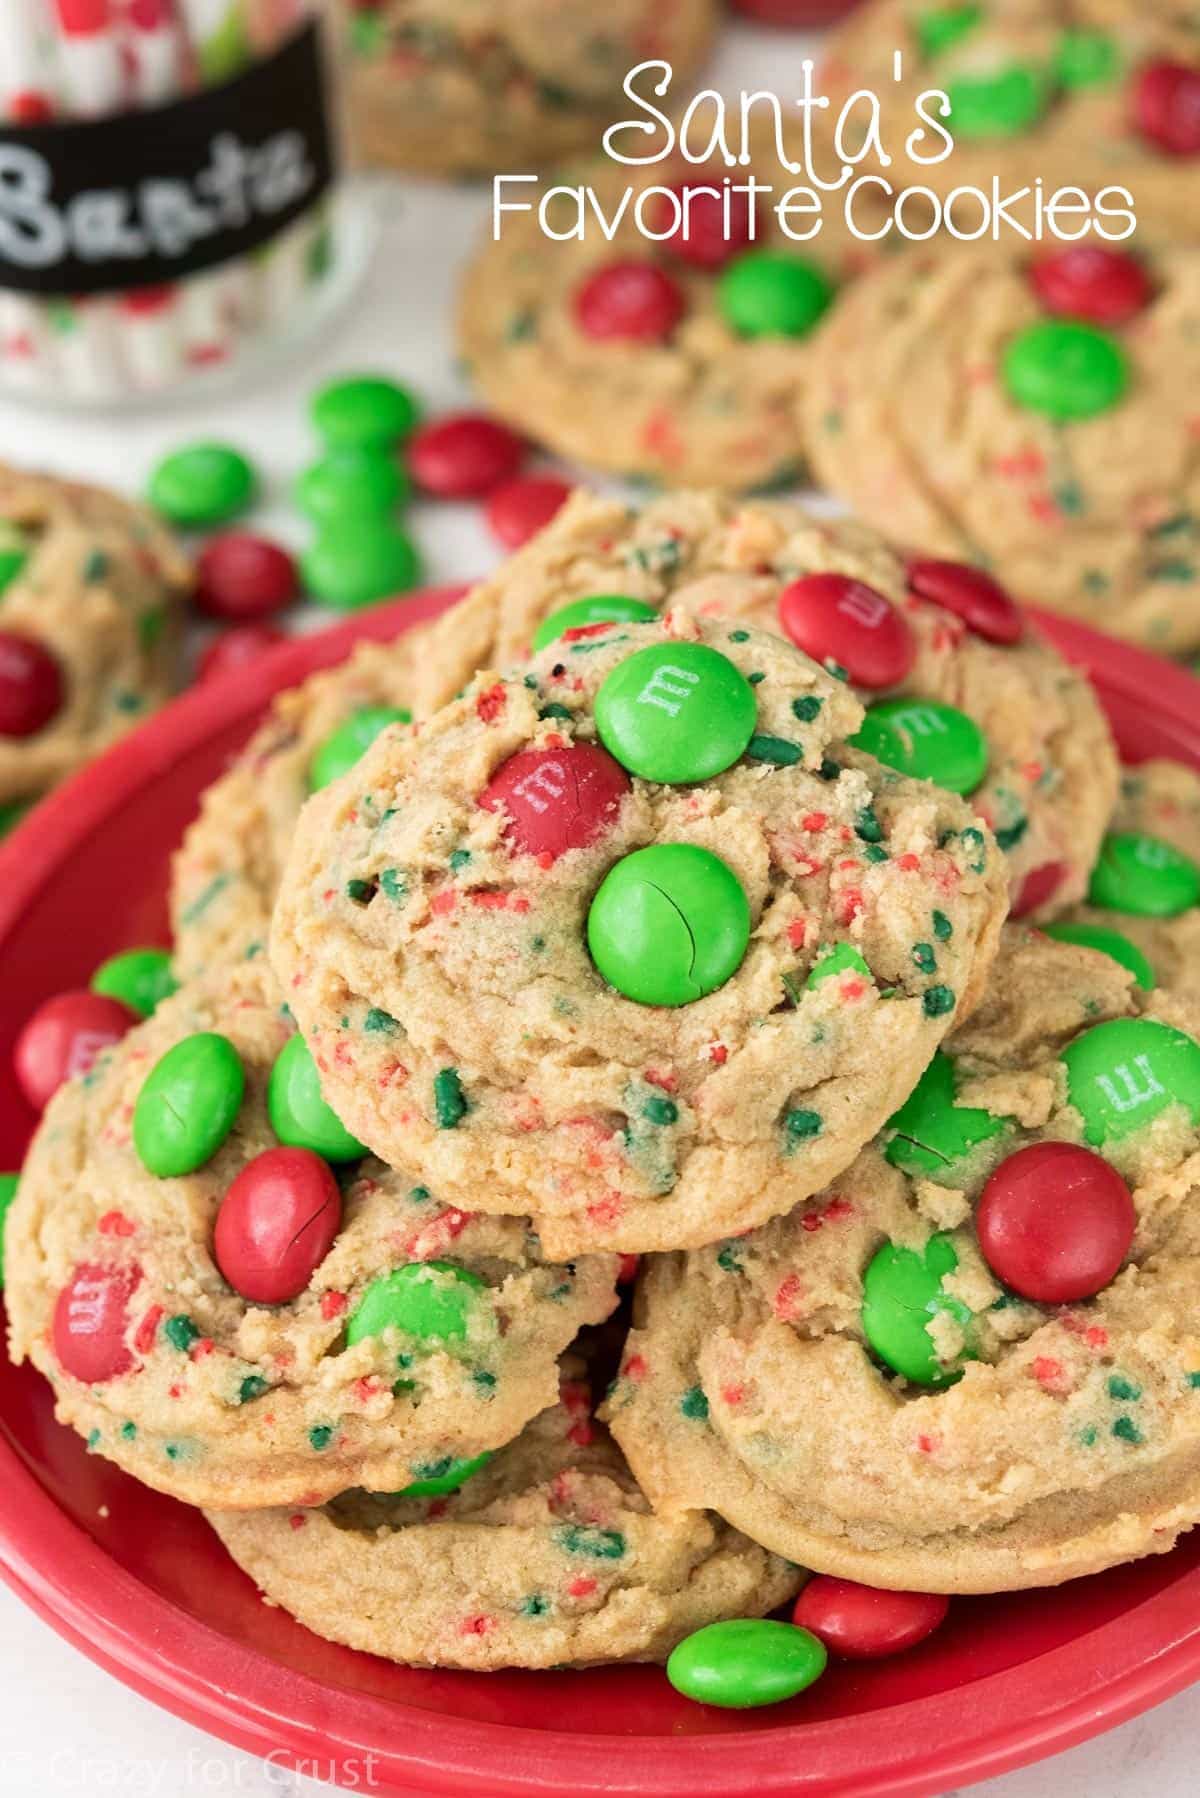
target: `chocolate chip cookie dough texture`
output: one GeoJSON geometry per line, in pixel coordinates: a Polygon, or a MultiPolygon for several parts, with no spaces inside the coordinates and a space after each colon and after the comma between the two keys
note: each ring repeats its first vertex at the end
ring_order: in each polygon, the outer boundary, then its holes
{"type": "MultiPolygon", "coordinates": [[[[1068,187],[1091,197],[1116,186],[1132,192],[1139,238],[1163,246],[1193,238],[1200,205],[1200,127],[1196,123],[1200,76],[1200,24],[1193,8],[1178,3],[1139,4],[1137,0],[991,0],[948,5],[875,0],[854,10],[833,36],[818,76],[835,109],[855,90],[864,87],[880,96],[880,134],[890,165],[871,149],[855,170],[884,176],[896,191],[917,184],[943,199],[955,188],[980,188],[990,196],[994,177],[1007,197],[1040,183],[1045,199],[1068,187]],[[914,158],[907,147],[918,121],[916,96],[929,91],[946,93],[951,107],[944,121],[955,147],[942,161],[926,160],[945,147],[937,133],[925,128],[914,158]],[[896,83],[892,65],[895,51],[902,52],[904,79],[896,83]]],[[[962,231],[978,231],[983,216],[977,201],[959,199],[953,217],[962,231]]],[[[1108,199],[1106,233],[1120,233],[1128,200],[1108,199]]],[[[1029,196],[1008,208],[1028,229],[1036,221],[1029,196]]],[[[1083,215],[1079,210],[1058,215],[1071,232],[1083,215]]],[[[862,132],[867,114],[860,104],[856,114],[862,132]]],[[[931,101],[925,114],[940,118],[931,101]]],[[[851,123],[847,147],[855,148],[851,123]]]]}
{"type": "Polygon", "coordinates": [[[105,749],[162,703],[173,689],[181,604],[191,579],[188,561],[169,535],[140,508],[104,490],[0,465],[0,648],[3,700],[0,715],[0,808],[30,801],[105,749]]]}
{"type": "Polygon", "coordinates": [[[821,355],[803,398],[810,451],[821,481],[893,540],[919,544],[926,553],[983,561],[1019,596],[1160,651],[1180,654],[1200,646],[1200,448],[1194,399],[1200,380],[1200,249],[1184,247],[1149,256],[1084,247],[1015,257],[954,246],[945,251],[910,249],[854,286],[822,334],[821,355]]]}
{"type": "Polygon", "coordinates": [[[1174,991],[1200,990],[1200,775],[1193,767],[1159,758],[1123,772],[1120,799],[1091,879],[1086,903],[1072,909],[1054,929],[1069,940],[1089,942],[1124,961],[1144,989],[1156,986],[1174,991]]]}
{"type": "MultiPolygon", "coordinates": [[[[762,201],[752,221],[745,198],[732,198],[726,220],[720,196],[727,173],[678,162],[634,168],[600,158],[561,172],[555,181],[590,188],[607,216],[616,216],[627,188],[635,195],[610,238],[589,211],[587,236],[563,241],[545,235],[537,212],[505,214],[498,242],[489,232],[465,278],[459,305],[459,348],[470,374],[492,408],[533,439],[586,466],[670,486],[699,485],[742,491],[794,481],[806,460],[797,407],[808,381],[817,322],[839,303],[840,289],[880,253],[845,230],[835,209],[827,209],[819,236],[810,243],[789,242],[762,201]],[[675,213],[665,196],[641,198],[652,187],[687,193],[687,226],[670,232],[675,213]],[[642,231],[670,235],[654,243],[642,231]]],[[[750,166],[733,171],[738,182],[752,172],[780,194],[803,177],[781,174],[773,132],[752,142],[750,166]]],[[[557,200],[546,209],[553,230],[567,232],[577,210],[573,201],[557,200]]],[[[533,189],[506,193],[507,199],[537,197],[533,189]]],[[[792,218],[797,232],[810,221],[792,218]]]]}
{"type": "Polygon", "coordinates": [[[1200,1517],[1200,1340],[1195,1323],[1200,1234],[1200,1014],[1192,1000],[1139,992],[1111,959],[1018,932],[1002,954],[985,1004],[950,1042],[882,1136],[828,1190],[757,1232],[688,1255],[657,1258],[645,1270],[621,1374],[608,1407],[611,1425],[652,1502],[665,1511],[709,1505],[765,1545],[814,1569],[887,1587],[966,1592],[1048,1585],[1166,1549],[1200,1517]]]}
{"type": "Polygon", "coordinates": [[[523,173],[573,152],[599,145],[603,132],[630,108],[621,88],[628,70],[650,57],[666,60],[684,81],[707,52],[716,24],[716,0],[614,0],[600,8],[586,0],[345,0],[349,128],[359,154],[373,163],[435,175],[523,173]]]}
{"type": "Polygon", "coordinates": [[[397,1168],[419,1164],[448,1202],[532,1211],[545,1251],[557,1257],[604,1246],[632,1252],[709,1241],[781,1211],[840,1171],[913,1085],[939,1041],[979,997],[1008,897],[1002,859],[989,832],[956,796],[898,774],[845,743],[863,717],[849,688],[774,635],[674,611],[654,623],[601,627],[507,675],[485,672],[413,737],[385,732],[346,778],[310,801],[295,836],[272,927],[271,955],[332,1103],[349,1128],[397,1168]]]}
{"type": "Polygon", "coordinates": [[[408,1664],[487,1670],[508,1667],[547,1668],[633,1660],[663,1661],[676,1643],[693,1630],[723,1618],[764,1615],[791,1597],[801,1581],[798,1571],[711,1516],[699,1512],[663,1517],[653,1513],[609,1435],[591,1419],[587,1384],[568,1373],[559,1399],[455,1493],[435,1499],[349,1492],[322,1509],[210,1513],[210,1520],[230,1552],[266,1595],[324,1637],[408,1664]]]}
{"type": "Polygon", "coordinates": [[[321,1099],[315,1072],[264,963],[256,960],[184,988],[51,1102],[28,1155],[5,1229],[5,1295],[12,1357],[31,1360],[55,1388],[57,1417],[146,1484],[191,1502],[230,1508],[319,1503],[354,1485],[396,1492],[430,1480],[456,1483],[557,1397],[557,1360],[583,1325],[603,1320],[615,1305],[616,1260],[600,1255],[559,1267],[548,1263],[525,1222],[451,1208],[426,1185],[373,1163],[321,1099]]]}

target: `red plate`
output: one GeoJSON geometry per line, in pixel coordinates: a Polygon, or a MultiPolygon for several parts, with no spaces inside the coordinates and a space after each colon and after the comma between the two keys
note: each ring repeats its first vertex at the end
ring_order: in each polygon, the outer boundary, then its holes
{"type": "MultiPolygon", "coordinates": [[[[1173,1553],[1051,1591],[956,1602],[946,1627],[914,1652],[890,1662],[839,1665],[797,1701],[744,1715],[689,1705],[651,1668],[581,1674],[480,1676],[408,1670],[319,1641],[281,1611],[265,1608],[195,1512],[139,1486],[53,1422],[50,1389],[35,1373],[0,1368],[0,1552],[10,1584],[65,1636],[127,1683],[181,1716],[255,1752],[297,1762],[347,1786],[405,1798],[643,1795],[647,1798],[752,1798],[940,1792],[1069,1746],[1166,1697],[1200,1674],[1200,1529],[1173,1553]]],[[[446,605],[446,593],[412,598],[280,650],[236,675],[185,696],[43,804],[0,851],[0,1060],[6,1068],[19,1023],[44,996],[86,980],[95,965],[118,948],[165,939],[168,859],[204,788],[250,731],[272,693],[341,658],[359,637],[389,638],[446,605]]],[[[1065,651],[1092,671],[1128,760],[1164,753],[1200,766],[1200,686],[1181,670],[1075,625],[1043,619],[1065,651]]],[[[8,1079],[0,1083],[0,1166],[17,1166],[33,1121],[8,1079]]]]}

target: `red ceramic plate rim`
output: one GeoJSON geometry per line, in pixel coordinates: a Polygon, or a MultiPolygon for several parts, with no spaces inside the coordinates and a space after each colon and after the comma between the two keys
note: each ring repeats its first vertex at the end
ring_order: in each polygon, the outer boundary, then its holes
{"type": "MultiPolygon", "coordinates": [[[[998,1773],[1075,1744],[1163,1700],[1200,1675],[1200,1568],[1113,1620],[1058,1649],[957,1689],[853,1717],[719,1736],[671,1738],[566,1734],[476,1722],[330,1687],[237,1644],[140,1583],[62,1512],[10,1444],[0,1438],[0,1573],[26,1603],[90,1658],[171,1712],[248,1750],[302,1764],[335,1782],[370,1763],[374,1791],[414,1798],[454,1798],[486,1788],[490,1798],[618,1798],[745,1798],[803,1792],[808,1798],[922,1794],[998,1773]]],[[[166,766],[231,715],[241,716],[317,668],[338,661],[363,637],[385,640],[441,611],[456,592],[442,588],[390,605],[327,632],[292,642],[238,673],[182,698],[61,789],[12,838],[0,888],[0,941],[80,835],[130,799],[152,768],[166,766]]],[[[1153,695],[1157,718],[1177,718],[1181,744],[1197,717],[1197,684],[1186,672],[1075,623],[1038,617],[1070,659],[1103,672],[1106,688],[1132,698],[1153,695]]]]}

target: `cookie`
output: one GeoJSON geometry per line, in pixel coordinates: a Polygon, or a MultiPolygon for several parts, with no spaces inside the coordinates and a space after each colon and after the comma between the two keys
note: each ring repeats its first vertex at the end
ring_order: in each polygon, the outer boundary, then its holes
{"type": "Polygon", "coordinates": [[[33,799],[103,751],[167,699],[172,691],[182,602],[191,580],[189,563],[169,535],[143,509],[108,491],[0,466],[0,624],[4,713],[0,729],[0,806],[33,799]]]}
{"type": "Polygon", "coordinates": [[[1196,1325],[1200,1226],[1200,1012],[1192,1001],[1138,994],[1127,971],[1094,952],[1015,930],[999,960],[988,996],[876,1142],[822,1194],[761,1230],[698,1253],[658,1258],[646,1268],[608,1421],[654,1505],[668,1511],[707,1505],[766,1546],[814,1569],[884,1587],[955,1592],[1046,1586],[1169,1547],[1200,1515],[1200,1334],[1196,1325]]]}
{"type": "MultiPolygon", "coordinates": [[[[891,705],[898,698],[932,701],[968,715],[985,735],[988,771],[969,797],[1006,851],[1016,912],[1045,918],[1082,898],[1117,791],[1117,763],[1111,733],[1091,687],[1016,610],[999,586],[969,569],[903,559],[870,529],[853,521],[821,519],[795,501],[735,500],[697,491],[666,495],[636,509],[581,491],[538,538],[443,620],[429,646],[440,663],[458,631],[476,656],[481,639],[489,639],[491,664],[506,667],[528,653],[535,634],[550,614],[589,595],[624,595],[660,608],[670,600],[702,616],[714,612],[788,636],[814,655],[845,666],[864,703],[891,705]]],[[[464,661],[456,685],[472,670],[464,661]]]]}
{"type": "Polygon", "coordinates": [[[1046,299],[1036,261],[953,246],[945,251],[912,250],[855,284],[822,334],[822,358],[805,396],[810,451],[820,479],[893,541],[920,545],[924,553],[984,562],[1020,597],[1162,651],[1183,652],[1200,645],[1200,458],[1193,398],[1200,375],[1200,250],[1182,248],[1122,265],[1148,277],[1133,311],[1118,323],[1098,325],[1059,313],[1046,299]]]}
{"type": "Polygon", "coordinates": [[[618,0],[600,12],[584,0],[356,0],[350,9],[347,47],[348,121],[355,148],[369,162],[431,175],[494,174],[528,169],[599,144],[603,133],[630,106],[621,89],[628,69],[653,56],[670,62],[681,80],[702,59],[716,26],[714,0],[679,0],[665,8],[646,0],[618,0]]]}
{"type": "MultiPolygon", "coordinates": [[[[1148,5],[1122,0],[988,0],[980,4],[945,6],[930,0],[872,0],[857,9],[833,35],[818,78],[835,111],[854,90],[865,87],[880,96],[879,138],[891,159],[885,164],[873,147],[855,166],[856,174],[882,175],[897,191],[917,185],[943,201],[956,189],[980,189],[990,197],[997,176],[1008,216],[1035,229],[1034,189],[1047,200],[1062,188],[1092,196],[1120,187],[1132,194],[1139,237],[1164,244],[1188,240],[1200,203],[1200,138],[1177,89],[1200,81],[1200,26],[1193,8],[1168,0],[1148,5]],[[915,104],[921,93],[945,93],[950,109],[943,122],[955,145],[943,160],[929,160],[945,147],[935,131],[925,129],[917,161],[908,151],[909,136],[920,123],[915,104]],[[902,55],[902,80],[894,79],[894,53],[902,55]]],[[[959,198],[952,212],[957,229],[968,236],[981,230],[980,202],[959,198]]],[[[866,113],[860,104],[847,127],[847,153],[861,152],[866,113]]],[[[1115,210],[1128,204],[1113,195],[1104,202],[1106,236],[1123,229],[1115,210]]],[[[1072,232],[1082,214],[1055,214],[1059,227],[1072,232]]],[[[924,116],[939,118],[934,102],[925,102],[924,116]]]]}
{"type": "Polygon", "coordinates": [[[636,1660],[661,1662],[687,1633],[718,1619],[765,1614],[795,1594],[801,1575],[712,1516],[698,1513],[655,1516],[607,1432],[590,1418],[587,1386],[568,1376],[559,1403],[543,1413],[455,1493],[430,1499],[349,1492],[320,1510],[209,1513],[225,1546],[271,1602],[281,1605],[317,1633],[351,1647],[409,1664],[484,1670],[509,1667],[548,1668],[636,1660]]]}
{"type": "MultiPolygon", "coordinates": [[[[459,303],[458,350],[490,407],[533,440],[586,466],[668,486],[702,486],[741,491],[794,482],[806,460],[799,404],[811,374],[816,325],[840,300],[841,288],[879,252],[846,231],[831,207],[811,244],[786,240],[767,202],[751,217],[744,199],[723,219],[724,167],[715,172],[681,162],[632,168],[602,158],[562,173],[555,181],[592,190],[592,204],[617,223],[611,233],[599,229],[591,212],[586,236],[570,235],[577,203],[562,197],[545,207],[555,237],[547,236],[537,211],[505,214],[498,241],[490,231],[465,277],[459,303]],[[667,196],[651,188],[688,194],[687,242],[668,234],[677,216],[667,196]]],[[[796,177],[782,176],[772,135],[733,176],[743,182],[749,173],[773,185],[777,198],[796,177]]],[[[504,197],[537,202],[537,189],[504,197]]]]}
{"type": "Polygon", "coordinates": [[[941,789],[905,778],[844,743],[863,717],[849,689],[776,636],[675,610],[655,622],[593,626],[512,673],[485,672],[413,736],[385,731],[348,776],[309,802],[298,827],[272,925],[271,956],[336,1110],[392,1166],[420,1163],[445,1199],[504,1209],[519,1195],[552,1255],[601,1246],[632,1252],[709,1241],[782,1211],[842,1168],[913,1085],[936,1045],[980,992],[1007,900],[1002,857],[969,806],[941,789]]]}
{"type": "Polygon", "coordinates": [[[1087,903],[1072,908],[1051,929],[1067,940],[1085,942],[1114,956],[1133,971],[1140,986],[1175,991],[1200,987],[1200,773],[1188,765],[1158,758],[1122,772],[1120,799],[1093,873],[1087,903]]]}
{"type": "Polygon", "coordinates": [[[556,1396],[558,1358],[582,1325],[603,1319],[615,1304],[615,1260],[594,1256],[569,1267],[549,1264],[525,1222],[450,1208],[412,1176],[400,1178],[364,1156],[321,1100],[293,1025],[261,960],[187,986],[51,1102],[29,1153],[5,1231],[6,1292],[12,1357],[31,1360],[55,1387],[57,1417],[141,1481],[189,1502],[232,1508],[321,1502],[352,1486],[399,1490],[507,1442],[556,1396]]]}

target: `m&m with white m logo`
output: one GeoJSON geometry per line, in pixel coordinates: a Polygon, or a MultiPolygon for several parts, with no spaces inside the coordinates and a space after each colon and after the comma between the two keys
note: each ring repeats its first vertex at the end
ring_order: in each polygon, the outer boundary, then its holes
{"type": "Polygon", "coordinates": [[[1063,1053],[1070,1101],[1083,1119],[1085,1140],[1095,1146],[1119,1141],[1144,1128],[1173,1105],[1183,1106],[1193,1123],[1200,1121],[1200,1044],[1183,1032],[1151,1018],[1113,1020],[1096,1026],[1075,1039],[1063,1053]]]}
{"type": "Polygon", "coordinates": [[[743,755],[756,728],[757,707],[753,686],[729,658],[702,643],[670,642],[650,645],[623,660],[603,681],[595,700],[595,722],[602,743],[623,767],[643,779],[670,784],[700,782],[725,771],[743,755]]]}

